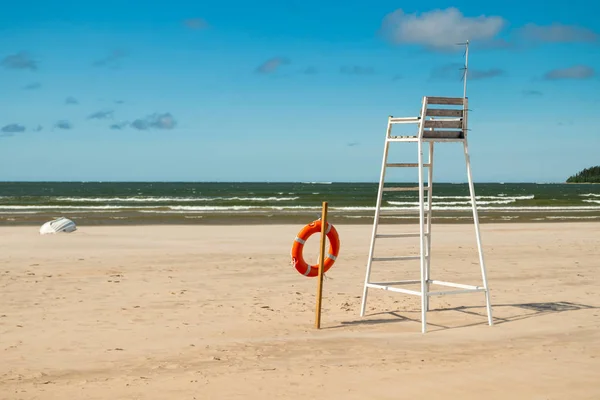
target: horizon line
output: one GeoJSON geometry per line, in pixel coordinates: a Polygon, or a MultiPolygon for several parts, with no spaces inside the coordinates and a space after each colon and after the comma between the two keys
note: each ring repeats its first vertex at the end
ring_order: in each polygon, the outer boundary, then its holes
{"type": "MultiPolygon", "coordinates": [[[[0,180],[0,184],[9,183],[225,183],[247,183],[254,184],[258,183],[267,184],[273,183],[294,184],[337,184],[341,183],[372,184],[379,184],[379,181],[307,181],[309,180],[294,181],[264,180],[266,181],[250,180],[246,181],[208,180],[203,181],[181,180],[0,180]]],[[[584,182],[548,181],[541,181],[537,182],[533,181],[473,181],[474,184],[589,184],[584,182]]],[[[438,181],[433,184],[468,184],[468,181],[438,181]]],[[[411,184],[418,183],[418,181],[387,181],[384,183],[407,183],[411,184]]]]}

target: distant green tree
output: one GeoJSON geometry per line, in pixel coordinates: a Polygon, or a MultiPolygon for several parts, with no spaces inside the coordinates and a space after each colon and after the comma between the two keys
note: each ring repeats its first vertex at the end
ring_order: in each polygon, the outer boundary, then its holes
{"type": "Polygon", "coordinates": [[[600,183],[600,166],[596,166],[584,169],[576,174],[571,176],[567,179],[567,183],[600,183]]]}

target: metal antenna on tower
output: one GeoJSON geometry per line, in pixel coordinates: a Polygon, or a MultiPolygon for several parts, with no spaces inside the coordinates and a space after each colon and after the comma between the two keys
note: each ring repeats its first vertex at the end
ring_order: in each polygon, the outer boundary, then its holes
{"type": "Polygon", "coordinates": [[[464,52],[465,59],[465,63],[464,68],[462,68],[464,72],[463,73],[462,79],[464,83],[463,94],[463,98],[466,98],[467,83],[468,69],[468,64],[469,44],[469,40],[468,40],[464,43],[458,43],[458,45],[464,45],[465,47],[465,54],[464,52]]]}
{"type": "Polygon", "coordinates": [[[465,47],[465,59],[464,78],[464,86],[463,97],[466,98],[467,79],[468,73],[468,65],[469,45],[469,41],[467,40],[465,47]]]}

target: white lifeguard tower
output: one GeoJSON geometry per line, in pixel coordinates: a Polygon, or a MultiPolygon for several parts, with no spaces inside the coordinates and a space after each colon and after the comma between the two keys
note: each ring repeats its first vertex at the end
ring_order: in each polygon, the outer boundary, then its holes
{"type": "Polygon", "coordinates": [[[468,99],[466,95],[466,89],[468,58],[468,43],[467,41],[465,56],[464,90],[463,97],[423,97],[420,116],[414,117],[388,117],[388,122],[371,240],[366,270],[360,315],[364,317],[367,300],[368,289],[379,289],[421,297],[421,317],[423,334],[427,329],[426,313],[429,309],[429,297],[478,292],[484,292],[489,326],[493,325],[489,291],[483,254],[476,201],[472,177],[467,137],[468,129],[468,99]],[[482,286],[469,285],[432,279],[430,266],[433,178],[433,157],[434,143],[463,143],[467,174],[482,280],[482,286]],[[383,191],[419,191],[419,217],[420,231],[416,233],[378,234],[378,229],[383,191]],[[420,279],[389,282],[370,282],[373,262],[411,261],[420,260],[420,279]],[[407,238],[419,237],[420,255],[406,255],[390,257],[374,257],[375,239],[407,238]],[[385,187],[384,182],[387,168],[418,168],[418,187],[385,187]],[[418,163],[388,163],[388,156],[390,143],[418,143],[418,163]],[[415,124],[418,131],[412,136],[392,136],[392,127],[399,124],[415,124]],[[452,290],[430,291],[431,284],[453,288],[452,290]],[[414,284],[420,283],[420,290],[409,290],[398,286],[414,284]],[[428,161],[423,161],[423,146],[428,143],[428,161]],[[427,185],[425,185],[423,168],[427,168],[427,185]]]}

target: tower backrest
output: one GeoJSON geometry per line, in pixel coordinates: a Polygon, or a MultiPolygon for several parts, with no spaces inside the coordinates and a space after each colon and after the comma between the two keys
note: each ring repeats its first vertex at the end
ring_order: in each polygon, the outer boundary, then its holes
{"type": "Polygon", "coordinates": [[[461,97],[433,97],[425,96],[423,99],[421,116],[422,120],[422,131],[419,133],[425,138],[464,138],[467,131],[467,119],[468,99],[461,97]]]}

